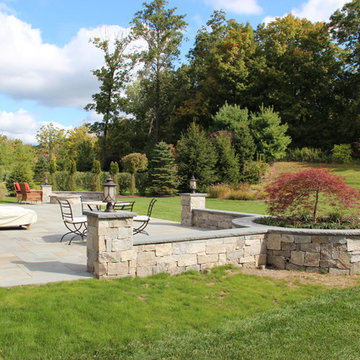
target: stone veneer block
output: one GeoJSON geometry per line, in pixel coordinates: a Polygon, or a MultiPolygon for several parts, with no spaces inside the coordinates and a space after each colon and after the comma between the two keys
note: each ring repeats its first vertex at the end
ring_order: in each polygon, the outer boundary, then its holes
{"type": "Polygon", "coordinates": [[[304,265],[305,252],[296,251],[292,251],[291,254],[291,263],[295,264],[296,265],[304,265]]]}
{"type": "Polygon", "coordinates": [[[278,234],[271,233],[267,235],[267,249],[270,250],[281,250],[281,236],[282,235],[278,234]]]}
{"type": "Polygon", "coordinates": [[[306,252],[304,256],[304,265],[306,266],[315,267],[319,267],[320,258],[320,254],[318,253],[310,252],[306,252]]]}
{"type": "Polygon", "coordinates": [[[360,239],[347,239],[347,251],[359,251],[360,249],[360,239]]]}

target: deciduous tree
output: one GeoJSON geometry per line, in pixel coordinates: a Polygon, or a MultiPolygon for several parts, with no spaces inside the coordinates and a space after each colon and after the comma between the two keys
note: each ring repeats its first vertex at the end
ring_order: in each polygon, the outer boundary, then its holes
{"type": "Polygon", "coordinates": [[[329,207],[337,209],[355,208],[359,213],[360,199],[360,193],[346,184],[341,178],[332,174],[329,170],[318,168],[314,168],[295,173],[287,173],[282,175],[277,179],[266,187],[265,191],[269,194],[269,199],[268,203],[270,213],[276,215],[286,215],[295,214],[300,215],[307,214],[311,214],[314,221],[316,221],[318,214],[326,211],[329,207]]]}
{"type": "Polygon", "coordinates": [[[164,0],[154,0],[149,3],[143,3],[144,9],[136,13],[132,21],[132,34],[135,39],[144,39],[149,47],[138,55],[137,60],[144,66],[140,77],[146,81],[150,92],[154,94],[150,107],[152,111],[150,126],[150,133],[154,128],[154,138],[157,143],[160,139],[160,128],[165,121],[162,115],[162,88],[167,76],[167,72],[172,69],[173,61],[178,57],[180,52],[179,47],[183,38],[183,33],[187,23],[183,20],[185,15],[175,15],[176,8],[166,9],[168,2],[164,0]]]}
{"type": "Polygon", "coordinates": [[[130,39],[126,36],[115,39],[114,44],[110,44],[110,40],[102,40],[99,38],[95,38],[91,41],[95,46],[104,52],[105,65],[99,69],[92,71],[100,83],[100,91],[92,96],[93,102],[86,105],[84,110],[94,110],[97,114],[101,114],[103,117],[102,123],[98,122],[92,124],[91,129],[101,137],[102,161],[104,165],[106,159],[108,150],[106,146],[108,136],[109,124],[113,121],[118,118],[120,113],[124,108],[125,99],[122,94],[129,78],[131,63],[125,53],[130,39]]]}

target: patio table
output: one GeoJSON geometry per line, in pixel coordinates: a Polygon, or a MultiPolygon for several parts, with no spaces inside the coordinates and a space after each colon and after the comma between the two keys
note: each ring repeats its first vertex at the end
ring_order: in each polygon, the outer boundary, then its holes
{"type": "MultiPolygon", "coordinates": [[[[95,210],[99,211],[102,210],[103,207],[106,207],[107,203],[108,202],[100,201],[82,201],[83,206],[87,206],[90,211],[95,211],[95,210]]],[[[115,204],[117,208],[116,210],[122,210],[126,207],[130,207],[134,202],[116,202],[115,204]]]]}

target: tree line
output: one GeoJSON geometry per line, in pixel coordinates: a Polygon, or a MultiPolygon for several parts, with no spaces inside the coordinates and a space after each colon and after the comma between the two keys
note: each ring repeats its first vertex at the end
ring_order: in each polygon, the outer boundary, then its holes
{"type": "Polygon", "coordinates": [[[92,39],[95,45],[104,51],[105,66],[93,72],[101,84],[98,94],[93,94],[93,102],[85,107],[103,115],[103,121],[91,125],[90,129],[98,135],[102,156],[102,165],[108,167],[108,159],[119,158],[132,151],[148,153],[159,140],[174,145],[193,122],[202,127],[208,134],[214,129],[214,116],[225,104],[238,106],[254,114],[261,108],[272,108],[279,116],[282,123],[287,125],[287,134],[291,139],[290,147],[319,147],[328,151],[336,144],[358,142],[360,132],[359,115],[359,68],[360,0],[354,0],[333,14],[328,23],[311,21],[297,18],[290,14],[266,24],[259,24],[255,30],[249,23],[240,23],[226,17],[224,11],[215,11],[205,26],[199,29],[195,41],[184,62],[179,64],[180,47],[186,27],[185,16],[176,14],[176,9],[168,9],[166,0],[156,0],[143,4],[144,8],[135,14],[129,36],[117,39],[111,48],[108,40],[92,39]],[[148,47],[142,51],[130,51],[132,42],[140,38],[144,39],[148,47]]]}
{"type": "MultiPolygon", "coordinates": [[[[138,188],[149,188],[154,193],[172,193],[178,189],[185,189],[188,180],[193,174],[199,181],[200,190],[214,183],[256,182],[266,167],[264,163],[284,157],[287,149],[316,147],[321,151],[328,151],[341,144],[358,143],[360,132],[360,94],[359,90],[360,48],[360,0],[354,0],[332,15],[329,22],[314,22],[289,15],[256,27],[227,18],[224,11],[215,11],[205,26],[198,30],[193,46],[180,62],[180,48],[186,28],[185,15],[180,15],[163,0],[154,0],[143,4],[143,8],[134,15],[129,35],[118,38],[112,43],[106,39],[95,38],[90,41],[104,53],[104,65],[92,73],[99,81],[99,88],[85,108],[101,115],[102,121],[84,125],[66,133],[50,124],[41,128],[37,135],[39,145],[25,155],[32,158],[32,172],[54,174],[57,170],[69,173],[91,171],[98,174],[98,164],[94,165],[94,161],[100,161],[102,171],[108,171],[116,163],[120,170],[131,172],[130,186],[134,189],[135,173],[138,188]],[[140,38],[147,45],[140,50],[132,45],[140,38]],[[131,167],[138,162],[148,164],[138,169],[131,167]]],[[[22,145],[3,138],[0,143],[7,150],[22,145]]],[[[5,177],[6,161],[0,156],[0,169],[5,177]]]]}

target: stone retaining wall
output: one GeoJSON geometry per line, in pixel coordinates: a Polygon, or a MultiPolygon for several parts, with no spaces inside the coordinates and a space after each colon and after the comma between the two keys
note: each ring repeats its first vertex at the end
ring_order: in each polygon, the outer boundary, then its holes
{"type": "Polygon", "coordinates": [[[241,267],[256,267],[260,265],[267,265],[277,269],[291,269],[346,274],[360,274],[360,230],[320,230],[290,229],[270,227],[254,223],[255,215],[249,214],[205,209],[200,194],[183,194],[182,223],[217,230],[188,235],[158,239],[138,240],[133,237],[132,224],[134,213],[126,212],[86,212],[88,219],[88,239],[87,243],[88,263],[88,270],[100,278],[114,278],[128,276],[147,276],[162,272],[176,274],[191,270],[199,271],[216,266],[229,264],[241,267]]]}
{"type": "Polygon", "coordinates": [[[267,257],[267,264],[272,266],[277,269],[304,270],[317,272],[321,271],[339,274],[356,274],[360,272],[360,238],[348,236],[314,235],[283,233],[272,232],[266,235],[267,257]]]}
{"type": "Polygon", "coordinates": [[[129,261],[128,275],[146,276],[162,272],[174,275],[190,270],[194,270],[199,271],[217,266],[229,264],[241,267],[255,267],[266,264],[266,248],[264,244],[264,234],[255,235],[231,236],[222,238],[191,241],[182,241],[159,244],[147,244],[135,246],[131,252],[127,253],[127,257],[122,259],[129,261]]]}
{"type": "Polygon", "coordinates": [[[220,210],[206,209],[192,209],[192,225],[197,227],[217,230],[220,229],[227,229],[232,228],[232,221],[237,218],[242,216],[237,212],[224,211],[220,210]]]}
{"type": "Polygon", "coordinates": [[[150,239],[151,243],[141,242],[135,242],[132,233],[132,217],[136,214],[128,212],[118,212],[112,213],[88,211],[84,213],[88,216],[88,237],[87,241],[88,271],[95,274],[97,278],[115,278],[129,276],[146,276],[164,272],[171,274],[178,274],[190,270],[202,270],[216,266],[230,264],[241,267],[254,267],[266,264],[266,258],[265,233],[258,232],[254,233],[248,232],[242,233],[238,229],[234,230],[210,231],[200,235],[179,237],[162,240],[150,239]]]}

